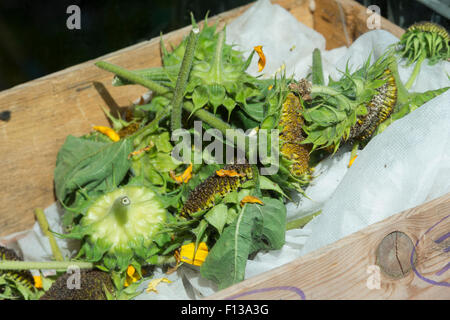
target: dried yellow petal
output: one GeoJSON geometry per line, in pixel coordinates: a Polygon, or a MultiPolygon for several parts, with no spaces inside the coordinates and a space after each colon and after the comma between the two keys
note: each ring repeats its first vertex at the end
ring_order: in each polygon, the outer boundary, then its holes
{"type": "Polygon", "coordinates": [[[120,140],[120,137],[118,133],[117,133],[111,128],[104,126],[94,126],[93,129],[94,130],[106,135],[107,136],[113,141],[116,142],[120,140]]]}
{"type": "Polygon", "coordinates": [[[206,243],[202,242],[201,242],[198,247],[194,258],[195,245],[194,243],[190,243],[181,247],[180,254],[180,261],[181,261],[198,266],[201,266],[205,260],[209,252],[206,243]]]}
{"type": "Polygon", "coordinates": [[[146,292],[148,293],[154,291],[152,292],[158,293],[157,289],[155,288],[162,282],[171,283],[171,281],[167,278],[159,278],[157,279],[152,279],[149,283],[147,287],[146,292]]]}
{"type": "Polygon", "coordinates": [[[231,170],[221,169],[216,171],[216,174],[221,177],[227,176],[230,177],[244,177],[245,175],[246,174],[241,174],[236,171],[237,170],[231,170]]]}
{"type": "Polygon", "coordinates": [[[241,200],[240,205],[242,206],[246,203],[256,203],[262,205],[264,204],[261,200],[256,197],[248,195],[249,196],[246,196],[241,200]]]}
{"type": "Polygon", "coordinates": [[[43,288],[42,281],[42,277],[40,276],[33,276],[34,282],[34,286],[39,289],[43,288]]]}
{"type": "Polygon", "coordinates": [[[128,159],[129,159],[134,156],[138,155],[144,152],[150,151],[150,150],[153,146],[154,145],[152,142],[151,144],[143,148],[132,152],[128,155],[128,159]]]}
{"type": "Polygon", "coordinates": [[[348,168],[350,168],[354,162],[357,157],[357,155],[353,156],[355,157],[352,157],[350,161],[349,160],[348,168]]]}
{"type": "Polygon", "coordinates": [[[131,265],[129,265],[126,272],[126,279],[124,285],[126,287],[127,287],[140,279],[140,275],[136,272],[135,268],[131,265]]]}
{"type": "Polygon", "coordinates": [[[260,72],[264,69],[266,62],[266,58],[262,50],[262,46],[256,46],[254,47],[255,53],[256,51],[259,56],[258,67],[258,72],[260,72]]]}
{"type": "Polygon", "coordinates": [[[170,173],[171,178],[180,184],[183,183],[187,183],[192,177],[192,170],[193,166],[191,163],[189,166],[181,175],[177,176],[176,176],[174,172],[172,170],[170,173]]]}

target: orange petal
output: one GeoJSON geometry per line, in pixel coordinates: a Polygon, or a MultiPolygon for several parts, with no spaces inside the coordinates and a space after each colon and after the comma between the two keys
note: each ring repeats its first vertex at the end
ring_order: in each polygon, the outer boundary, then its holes
{"type": "Polygon", "coordinates": [[[227,176],[230,177],[240,177],[245,175],[240,174],[236,171],[234,170],[229,170],[221,169],[217,171],[216,170],[216,174],[221,177],[227,176]]]}
{"type": "Polygon", "coordinates": [[[205,260],[208,254],[208,248],[206,244],[207,243],[201,242],[198,247],[196,251],[195,250],[195,245],[194,243],[190,243],[186,245],[183,245],[180,250],[180,261],[181,261],[198,266],[201,266],[202,264],[205,260]],[[195,258],[194,255],[194,250],[195,252],[195,258]]]}
{"type": "Polygon", "coordinates": [[[192,170],[193,166],[191,163],[188,168],[180,175],[176,176],[174,172],[172,170],[170,173],[171,178],[180,184],[183,183],[187,183],[192,177],[192,170]]]}
{"type": "Polygon", "coordinates": [[[349,161],[348,168],[350,168],[351,167],[357,157],[357,155],[356,155],[349,161]]]}
{"type": "Polygon", "coordinates": [[[38,289],[39,289],[43,288],[42,283],[42,277],[40,276],[33,276],[34,282],[34,286],[38,289]]]}
{"type": "Polygon", "coordinates": [[[262,205],[264,204],[261,200],[256,197],[248,195],[243,198],[240,203],[241,206],[244,206],[245,203],[256,203],[262,205]]]}
{"type": "Polygon", "coordinates": [[[266,62],[266,58],[262,50],[262,46],[255,46],[254,49],[257,53],[259,55],[258,68],[258,72],[260,72],[264,69],[266,62]]]}
{"type": "Polygon", "coordinates": [[[104,126],[94,126],[93,129],[94,130],[106,135],[113,141],[116,142],[120,140],[120,136],[111,128],[104,126]]]}

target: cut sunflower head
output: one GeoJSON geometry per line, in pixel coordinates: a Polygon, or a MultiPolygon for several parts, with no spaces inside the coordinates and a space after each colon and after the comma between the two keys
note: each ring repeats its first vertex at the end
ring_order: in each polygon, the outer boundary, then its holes
{"type": "Polygon", "coordinates": [[[246,181],[253,178],[253,174],[251,166],[247,164],[231,164],[223,166],[223,169],[216,171],[193,189],[188,196],[181,210],[181,215],[185,216],[190,215],[202,210],[205,210],[214,206],[216,197],[222,197],[231,192],[236,190],[246,181]],[[228,175],[224,173],[228,171],[228,175]]]}
{"type": "Polygon", "coordinates": [[[132,261],[145,260],[150,252],[150,248],[155,237],[168,216],[167,212],[156,194],[150,188],[135,186],[125,186],[116,189],[99,197],[89,208],[77,226],[71,231],[73,235],[84,240],[79,256],[84,256],[86,260],[95,262],[102,261],[107,269],[112,269],[117,267],[122,271],[126,270],[132,261]]]}
{"type": "Polygon", "coordinates": [[[269,106],[267,115],[261,124],[261,128],[266,129],[279,129],[279,142],[280,164],[278,173],[271,178],[286,190],[293,189],[302,192],[304,187],[310,182],[311,178],[310,158],[311,146],[302,142],[306,139],[304,113],[304,100],[310,99],[311,85],[307,80],[303,79],[298,81],[288,80],[283,76],[276,81],[268,96],[269,106]]]}
{"type": "Polygon", "coordinates": [[[365,141],[370,138],[378,125],[388,117],[392,112],[397,100],[397,88],[395,79],[389,67],[395,58],[389,52],[370,65],[370,57],[362,67],[353,73],[349,73],[348,68],[341,79],[337,81],[330,80],[328,86],[315,85],[312,89],[312,99],[305,110],[304,115],[306,122],[304,127],[307,137],[302,143],[312,145],[312,150],[319,148],[330,149],[335,153],[343,141],[355,140],[365,141]]]}
{"type": "Polygon", "coordinates": [[[431,65],[436,63],[441,60],[448,60],[450,57],[450,47],[449,45],[450,37],[446,29],[441,26],[431,22],[420,22],[410,26],[402,36],[398,44],[398,50],[401,56],[408,60],[408,64],[412,64],[422,56],[429,59],[429,64],[431,65]]]}

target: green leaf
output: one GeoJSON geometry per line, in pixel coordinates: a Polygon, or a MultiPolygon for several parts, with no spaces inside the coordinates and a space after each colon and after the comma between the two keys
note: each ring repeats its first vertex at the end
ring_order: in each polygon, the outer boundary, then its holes
{"type": "Polygon", "coordinates": [[[287,198],[288,198],[286,194],[285,194],[277,183],[275,183],[271,180],[265,176],[260,175],[259,177],[260,185],[260,189],[263,190],[272,190],[282,195],[287,198]]]}
{"type": "Polygon", "coordinates": [[[240,213],[233,223],[224,229],[222,235],[211,250],[200,270],[202,277],[215,281],[218,285],[219,289],[225,288],[244,279],[246,265],[249,254],[259,249],[279,249],[284,243],[286,220],[286,209],[282,201],[267,197],[262,199],[265,205],[251,204],[245,204],[240,213]]]}
{"type": "Polygon", "coordinates": [[[114,143],[108,143],[96,142],[76,137],[69,135],[57,156],[55,172],[55,189],[57,198],[62,202],[66,201],[68,196],[74,194],[79,188],[83,188],[88,193],[92,191],[103,191],[116,186],[122,181],[130,167],[130,162],[127,158],[129,153],[132,152],[132,143],[129,139],[124,139],[114,143]]]}
{"type": "Polygon", "coordinates": [[[259,122],[261,122],[264,118],[264,102],[258,102],[256,103],[247,103],[243,105],[243,110],[253,119],[259,122]]]}
{"type": "Polygon", "coordinates": [[[228,212],[228,208],[225,204],[221,203],[215,206],[205,214],[205,218],[207,222],[215,228],[216,228],[219,233],[220,234],[221,234],[225,225],[227,221],[228,212]]]}

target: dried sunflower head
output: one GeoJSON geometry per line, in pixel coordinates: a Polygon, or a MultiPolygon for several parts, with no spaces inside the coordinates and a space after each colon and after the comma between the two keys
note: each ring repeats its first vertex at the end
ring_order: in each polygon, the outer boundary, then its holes
{"type": "Polygon", "coordinates": [[[330,80],[328,86],[314,86],[312,90],[313,98],[305,109],[304,116],[306,124],[304,127],[307,137],[302,143],[312,143],[312,150],[319,148],[327,149],[332,148],[335,153],[341,143],[351,139],[364,140],[370,137],[378,125],[390,115],[397,100],[397,91],[396,82],[389,66],[395,59],[389,51],[370,66],[370,57],[363,66],[352,74],[347,69],[341,79],[337,81],[330,80]]]}
{"type": "Polygon", "coordinates": [[[223,169],[215,172],[194,188],[189,195],[181,210],[181,215],[190,215],[199,211],[207,209],[215,205],[216,197],[223,197],[228,193],[236,190],[246,181],[253,178],[253,174],[251,166],[248,164],[231,164],[223,166],[223,169]],[[222,172],[232,172],[237,174],[222,174],[222,172]]]}

